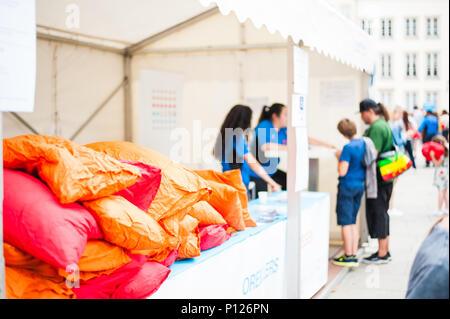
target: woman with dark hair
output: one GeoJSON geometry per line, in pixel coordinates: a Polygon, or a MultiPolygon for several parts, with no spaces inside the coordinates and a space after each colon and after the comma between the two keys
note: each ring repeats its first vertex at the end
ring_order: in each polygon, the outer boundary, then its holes
{"type": "MultiPolygon", "coordinates": [[[[265,157],[265,151],[287,151],[287,110],[286,106],[280,103],[274,103],[271,107],[266,106],[264,107],[260,116],[258,124],[254,131],[254,138],[251,146],[251,150],[257,160],[269,175],[279,184],[280,184],[283,190],[287,189],[286,173],[278,169],[279,159],[278,157],[265,157]]],[[[267,186],[266,182],[253,172],[250,172],[250,178],[255,184],[256,195],[261,191],[267,191],[267,186]]]]}
{"type": "MultiPolygon", "coordinates": [[[[274,103],[271,107],[265,106],[263,109],[259,119],[259,123],[255,129],[253,141],[251,145],[251,150],[258,161],[263,166],[266,171],[277,183],[281,185],[283,190],[287,190],[287,177],[286,173],[278,169],[279,157],[266,158],[265,151],[287,151],[287,120],[288,114],[286,106],[280,103],[274,103]]],[[[250,172],[250,178],[255,184],[256,195],[260,191],[267,191],[267,184],[253,172],[250,172]]],[[[313,145],[336,149],[334,145],[309,137],[308,138],[308,144],[313,145]]]]}
{"type": "Polygon", "coordinates": [[[378,116],[382,116],[385,120],[387,122],[389,122],[390,118],[389,112],[388,111],[386,107],[381,103],[377,103],[378,108],[374,109],[376,115],[378,116]]]}
{"type": "Polygon", "coordinates": [[[273,191],[281,191],[281,187],[272,179],[249,151],[248,146],[247,139],[251,121],[252,111],[250,107],[243,105],[235,105],[228,113],[221,127],[218,135],[213,153],[216,158],[220,160],[224,171],[236,169],[240,169],[241,173],[242,179],[247,188],[250,180],[250,172],[257,175],[269,185],[273,191]]]}
{"type": "Polygon", "coordinates": [[[402,119],[402,123],[406,132],[406,138],[405,149],[407,152],[413,164],[413,168],[416,169],[415,158],[414,159],[413,146],[413,138],[416,132],[416,129],[413,122],[410,118],[408,112],[403,110],[402,119]]]}

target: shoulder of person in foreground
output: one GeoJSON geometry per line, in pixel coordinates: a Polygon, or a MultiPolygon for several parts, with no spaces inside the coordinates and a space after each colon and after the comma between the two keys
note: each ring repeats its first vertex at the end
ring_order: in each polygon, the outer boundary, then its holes
{"type": "Polygon", "coordinates": [[[448,239],[449,233],[449,221],[448,214],[441,219],[432,227],[430,232],[422,244],[415,258],[411,269],[406,298],[411,299],[417,299],[432,298],[434,299],[449,298],[449,243],[448,239]]]}

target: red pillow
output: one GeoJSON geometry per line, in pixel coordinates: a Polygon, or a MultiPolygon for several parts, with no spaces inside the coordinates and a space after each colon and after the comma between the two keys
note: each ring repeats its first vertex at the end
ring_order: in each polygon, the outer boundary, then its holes
{"type": "Polygon", "coordinates": [[[139,162],[128,161],[120,160],[120,162],[132,165],[138,167],[140,172],[142,176],[136,183],[129,187],[116,193],[115,195],[118,195],[123,197],[133,204],[139,208],[144,211],[148,210],[152,202],[155,197],[160,185],[161,179],[161,169],[150,165],[139,162]]]}
{"type": "Polygon", "coordinates": [[[426,160],[428,161],[432,161],[430,154],[431,151],[434,151],[435,157],[438,161],[445,152],[445,150],[444,146],[436,142],[432,141],[431,141],[424,144],[423,143],[422,149],[422,153],[426,160]]]}
{"type": "Polygon", "coordinates": [[[5,241],[39,259],[51,265],[65,270],[68,265],[77,264],[84,251],[88,239],[99,239],[103,237],[100,229],[94,217],[82,206],[76,203],[66,204],[61,204],[56,197],[43,182],[23,172],[4,169],[4,192],[3,211],[4,237],[5,241]]]}
{"type": "Polygon", "coordinates": [[[200,233],[199,232],[200,240],[200,247],[201,251],[203,251],[211,248],[216,247],[222,244],[229,239],[231,235],[227,233],[228,225],[208,225],[210,226],[199,227],[200,233]]]}
{"type": "Polygon", "coordinates": [[[82,280],[80,287],[72,289],[78,299],[110,299],[118,287],[132,278],[138,273],[147,260],[147,257],[143,255],[135,255],[129,254],[132,261],[111,273],[107,275],[103,275],[84,282],[82,280]]]}
{"type": "Polygon", "coordinates": [[[175,262],[178,257],[178,249],[174,249],[176,250],[172,250],[166,258],[161,262],[160,263],[165,266],[168,267],[169,267],[175,262]]]}
{"type": "Polygon", "coordinates": [[[118,287],[112,297],[114,299],[142,299],[148,297],[158,290],[161,285],[167,278],[170,272],[169,268],[155,261],[147,261],[141,268],[137,274],[118,287]]]}

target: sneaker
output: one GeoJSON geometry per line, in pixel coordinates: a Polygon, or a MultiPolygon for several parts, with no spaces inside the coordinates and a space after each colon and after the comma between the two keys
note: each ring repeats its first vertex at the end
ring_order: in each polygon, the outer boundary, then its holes
{"type": "Polygon", "coordinates": [[[337,258],[334,258],[332,262],[334,265],[346,267],[358,267],[359,265],[358,258],[357,260],[356,256],[348,256],[344,254],[343,255],[337,258]]]}
{"type": "Polygon", "coordinates": [[[363,263],[370,264],[385,264],[392,260],[392,258],[389,252],[383,257],[379,257],[378,254],[378,252],[376,252],[370,256],[363,259],[363,263]]]}

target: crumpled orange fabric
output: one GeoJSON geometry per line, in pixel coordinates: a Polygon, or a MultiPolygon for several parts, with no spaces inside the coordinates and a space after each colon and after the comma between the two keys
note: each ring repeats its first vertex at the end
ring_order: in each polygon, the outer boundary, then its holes
{"type": "Polygon", "coordinates": [[[207,182],[197,174],[157,152],[142,146],[128,142],[120,141],[114,142],[101,142],[85,145],[91,149],[105,153],[116,159],[139,162],[155,166],[161,169],[162,176],[160,187],[148,211],[147,211],[154,219],[158,221],[176,214],[190,207],[198,201],[207,199],[211,190],[207,182]]]}
{"type": "MultiPolygon", "coordinates": [[[[82,281],[86,281],[104,275],[110,274],[131,261],[131,259],[123,248],[109,243],[102,240],[89,240],[78,265],[79,269],[79,279],[82,281]]],[[[65,278],[74,278],[72,275],[61,269],[58,269],[58,273],[65,278]]]]}
{"type": "MultiPolygon", "coordinates": [[[[85,281],[102,275],[106,275],[123,266],[131,261],[131,259],[123,248],[110,244],[102,240],[89,240],[78,264],[79,274],[79,279],[85,281]]],[[[73,275],[67,273],[65,270],[56,268],[30,255],[7,243],[3,243],[5,262],[7,266],[33,271],[46,278],[57,278],[61,277],[68,278],[74,278],[73,275]]]]}
{"type": "Polygon", "coordinates": [[[104,239],[109,242],[132,251],[146,251],[146,254],[153,255],[157,254],[169,247],[173,249],[176,244],[170,238],[161,226],[152,217],[129,202],[121,196],[109,196],[91,201],[81,202],[95,217],[104,235],[104,239]]]}
{"type": "Polygon", "coordinates": [[[188,214],[195,218],[199,221],[199,226],[218,225],[226,224],[225,219],[206,201],[200,201],[192,206],[192,208],[188,214]]]}
{"type": "Polygon", "coordinates": [[[9,299],[75,299],[76,297],[72,290],[66,286],[66,280],[62,277],[45,277],[37,272],[25,269],[6,266],[5,268],[6,298],[9,299]]]}
{"type": "Polygon", "coordinates": [[[242,207],[240,201],[238,191],[233,187],[220,182],[208,181],[209,184],[212,189],[212,192],[208,201],[209,204],[220,213],[227,223],[230,226],[234,228],[239,231],[245,230],[245,223],[243,215],[242,207]]]}
{"type": "Polygon", "coordinates": [[[248,210],[248,204],[247,189],[243,183],[241,174],[239,169],[235,169],[224,172],[219,172],[212,170],[196,170],[195,172],[203,178],[209,181],[221,182],[233,187],[238,191],[242,209],[242,213],[244,218],[246,228],[247,227],[256,227],[257,225],[255,221],[251,217],[248,210]]]}
{"type": "Polygon", "coordinates": [[[24,170],[31,174],[36,172],[46,183],[62,204],[78,201],[89,200],[113,194],[134,184],[141,176],[138,167],[122,163],[111,157],[60,137],[56,137],[40,135],[25,135],[3,139],[3,162],[5,168],[24,170]]]}
{"type": "Polygon", "coordinates": [[[178,249],[178,259],[185,259],[200,256],[200,239],[198,225],[199,224],[198,220],[193,217],[189,215],[186,215],[180,224],[179,235],[181,243],[178,249]]]}

